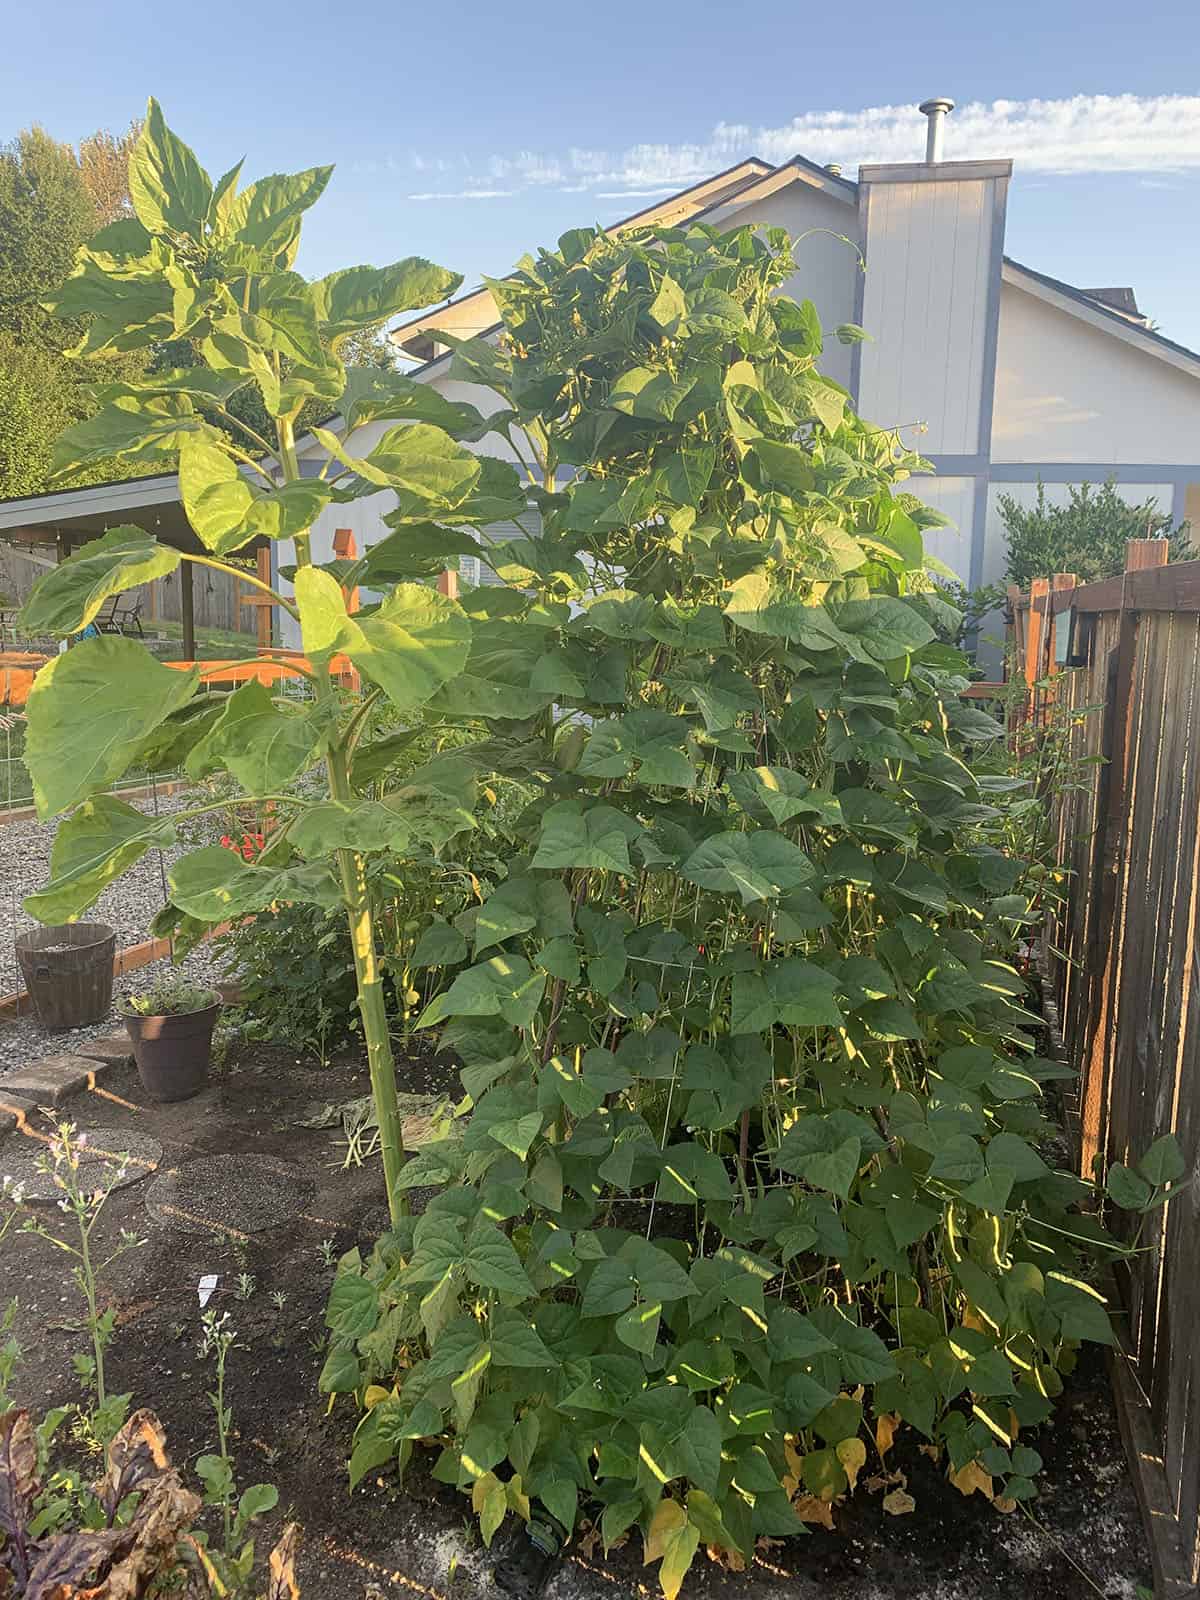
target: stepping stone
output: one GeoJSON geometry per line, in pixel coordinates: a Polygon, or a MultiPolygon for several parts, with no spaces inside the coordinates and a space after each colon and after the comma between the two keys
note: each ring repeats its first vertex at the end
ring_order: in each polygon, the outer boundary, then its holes
{"type": "MultiPolygon", "coordinates": [[[[124,1175],[116,1186],[124,1187],[151,1176],[157,1169],[162,1156],[161,1144],[146,1135],[126,1128],[89,1128],[75,1140],[83,1139],[79,1175],[83,1188],[106,1186],[115,1171],[124,1168],[124,1175]]],[[[49,1148],[21,1138],[14,1146],[6,1146],[3,1161],[5,1175],[21,1184],[26,1200],[57,1201],[63,1192],[55,1183],[51,1172],[42,1169],[49,1155],[49,1148]]]]}
{"type": "Polygon", "coordinates": [[[36,1116],[38,1106],[28,1095],[12,1093],[7,1087],[8,1079],[0,1079],[0,1131],[7,1132],[27,1118],[36,1116]]]}
{"type": "Polygon", "coordinates": [[[103,1063],[109,1066],[119,1066],[128,1064],[132,1059],[131,1043],[127,1034],[122,1032],[82,1042],[76,1047],[74,1053],[98,1063],[103,1063]]]}
{"type": "Polygon", "coordinates": [[[309,1174],[299,1165],[265,1155],[233,1152],[195,1159],[161,1173],[147,1192],[145,1201],[150,1215],[183,1233],[250,1236],[294,1221],[309,1205],[315,1187],[309,1174]]]}
{"type": "Polygon", "coordinates": [[[96,1069],[96,1064],[93,1060],[77,1055],[60,1054],[43,1058],[24,1067],[0,1080],[0,1096],[9,1093],[31,1100],[36,1105],[57,1104],[64,1099],[85,1089],[91,1076],[96,1069]]]}

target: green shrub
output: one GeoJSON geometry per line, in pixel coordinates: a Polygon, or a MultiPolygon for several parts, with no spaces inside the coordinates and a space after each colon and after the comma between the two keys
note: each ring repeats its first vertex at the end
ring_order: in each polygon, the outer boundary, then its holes
{"type": "Polygon", "coordinates": [[[1035,506],[1022,506],[1011,495],[1001,494],[999,502],[1007,534],[1007,580],[1026,590],[1031,580],[1061,572],[1074,573],[1082,582],[1103,579],[1125,571],[1125,543],[1132,539],[1163,538],[1168,541],[1170,561],[1194,558],[1189,524],[1174,525],[1171,515],[1158,509],[1155,498],[1131,506],[1117,493],[1115,475],[1098,488],[1088,483],[1068,486],[1068,504],[1053,507],[1047,503],[1045,485],[1039,481],[1035,506]]]}

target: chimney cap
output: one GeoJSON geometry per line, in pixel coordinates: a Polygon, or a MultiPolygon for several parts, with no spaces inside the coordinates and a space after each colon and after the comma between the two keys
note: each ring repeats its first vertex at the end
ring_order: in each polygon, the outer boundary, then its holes
{"type": "Polygon", "coordinates": [[[950,113],[955,107],[955,102],[947,96],[936,96],[923,101],[918,108],[919,112],[927,116],[935,112],[950,113]]]}

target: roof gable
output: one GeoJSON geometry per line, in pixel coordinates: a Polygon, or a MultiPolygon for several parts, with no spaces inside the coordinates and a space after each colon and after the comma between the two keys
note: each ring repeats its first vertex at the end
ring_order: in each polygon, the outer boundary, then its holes
{"type": "Polygon", "coordinates": [[[1200,377],[1200,354],[1132,320],[1128,315],[1107,306],[1084,291],[1004,256],[1002,272],[1003,280],[1033,295],[1056,308],[1157,358],[1193,377],[1200,377]]]}

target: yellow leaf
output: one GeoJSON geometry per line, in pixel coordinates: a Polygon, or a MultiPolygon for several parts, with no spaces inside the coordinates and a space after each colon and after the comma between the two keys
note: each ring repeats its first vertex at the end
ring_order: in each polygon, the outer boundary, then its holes
{"type": "Polygon", "coordinates": [[[994,1508],[998,1511],[1005,1514],[1009,1514],[1013,1512],[1017,1509],[1017,1502],[1012,1498],[1005,1496],[999,1496],[993,1502],[994,1508]]]}
{"type": "Polygon", "coordinates": [[[847,1476],[849,1492],[853,1492],[859,1473],[866,1462],[867,1456],[866,1446],[860,1438],[856,1438],[842,1440],[836,1446],[836,1454],[847,1476]]]}
{"type": "Polygon", "coordinates": [[[786,1438],[784,1446],[785,1458],[789,1472],[782,1481],[782,1486],[789,1499],[799,1487],[801,1482],[803,1455],[798,1452],[790,1438],[786,1438]]]}
{"type": "Polygon", "coordinates": [[[515,1473],[505,1486],[508,1507],[514,1511],[527,1523],[530,1518],[531,1510],[529,1498],[523,1490],[522,1476],[515,1473]]]}
{"type": "Polygon", "coordinates": [[[664,1497],[659,1504],[644,1539],[644,1565],[663,1557],[668,1539],[687,1523],[686,1509],[677,1501],[664,1497]]]}
{"type": "Polygon", "coordinates": [[[957,1471],[951,1470],[949,1474],[949,1480],[965,1497],[979,1491],[989,1500],[994,1499],[993,1480],[976,1459],[957,1471]]]}
{"type": "Polygon", "coordinates": [[[972,1305],[965,1303],[961,1316],[961,1322],[964,1327],[983,1333],[992,1331],[972,1305]]]}
{"type": "Polygon", "coordinates": [[[834,1527],[831,1504],[811,1494],[807,1494],[797,1498],[793,1503],[793,1509],[798,1517],[805,1522],[819,1524],[833,1532],[834,1527]]]}
{"type": "Polygon", "coordinates": [[[916,1503],[914,1498],[904,1489],[897,1488],[884,1497],[881,1503],[885,1512],[893,1516],[900,1516],[909,1514],[915,1510],[916,1503]]]}
{"type": "Polygon", "coordinates": [[[389,1398],[391,1391],[381,1385],[373,1384],[366,1388],[363,1398],[364,1408],[369,1411],[382,1401],[389,1398]]]}
{"type": "Polygon", "coordinates": [[[472,1486],[472,1508],[476,1515],[480,1513],[490,1490],[499,1481],[494,1473],[489,1471],[482,1474],[475,1480],[472,1486]]]}
{"type": "Polygon", "coordinates": [[[876,1446],[881,1462],[892,1446],[895,1434],[899,1427],[900,1419],[897,1414],[884,1413],[876,1418],[875,1438],[876,1446]]]}

